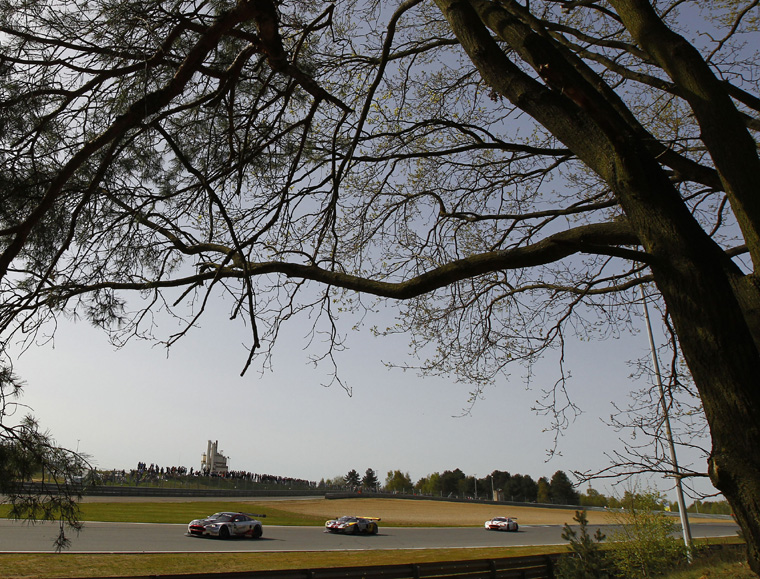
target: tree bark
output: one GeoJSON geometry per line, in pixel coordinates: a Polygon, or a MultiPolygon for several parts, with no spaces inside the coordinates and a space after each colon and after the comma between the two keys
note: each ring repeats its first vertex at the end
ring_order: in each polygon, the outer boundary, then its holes
{"type": "MultiPolygon", "coordinates": [[[[727,498],[744,533],[750,566],[760,576],[760,456],[757,450],[760,440],[760,370],[758,360],[758,298],[758,284],[754,275],[744,276],[729,270],[727,279],[696,255],[690,265],[696,275],[688,293],[681,296],[666,272],[658,277],[658,285],[663,291],[676,327],[681,345],[700,393],[712,435],[712,449],[709,461],[709,472],[712,482],[727,498]],[[688,317],[693,311],[686,304],[690,299],[702,305],[702,317],[698,326],[688,317]]],[[[693,46],[665,26],[649,3],[642,0],[625,1],[613,0],[612,4],[635,39],[671,77],[689,103],[702,130],[702,138],[717,168],[755,266],[760,265],[760,162],[755,141],[748,132],[723,83],[712,72],[693,46]]]]}
{"type": "MultiPolygon", "coordinates": [[[[524,7],[507,0],[501,2],[436,0],[463,48],[491,87],[542,124],[609,184],[642,247],[674,323],[682,349],[703,402],[713,444],[709,464],[710,479],[731,504],[747,541],[749,562],[753,570],[760,575],[760,452],[760,352],[753,336],[758,334],[753,313],[760,298],[757,284],[742,274],[717,244],[713,242],[689,212],[672,183],[639,135],[604,97],[552,43],[548,35],[537,34],[520,18],[524,7]],[[489,27],[526,63],[531,65],[544,84],[530,77],[513,64],[492,37],[489,27]]],[[[748,244],[753,243],[758,226],[753,207],[760,195],[737,207],[748,244]]],[[[733,165],[731,198],[745,199],[753,177],[737,177],[733,165]]],[[[720,129],[713,122],[711,132],[720,143],[720,129]]],[[[699,114],[710,115],[705,105],[699,114]]],[[[723,149],[716,156],[724,158],[723,149]]]]}
{"type": "Polygon", "coordinates": [[[702,138],[716,166],[742,231],[756,270],[760,263],[760,160],[757,154],[756,144],[726,89],[725,83],[718,79],[696,49],[684,38],[668,28],[658,16],[649,2],[644,0],[612,0],[612,4],[633,37],[671,78],[689,104],[700,125],[702,138]]]}

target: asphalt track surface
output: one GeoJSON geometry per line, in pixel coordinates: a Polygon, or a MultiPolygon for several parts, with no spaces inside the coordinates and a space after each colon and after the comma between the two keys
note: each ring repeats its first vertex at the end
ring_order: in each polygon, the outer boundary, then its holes
{"type": "MultiPolygon", "coordinates": [[[[379,534],[351,536],[326,533],[319,527],[285,526],[264,526],[264,536],[258,540],[242,538],[226,540],[186,536],[186,525],[167,524],[88,522],[79,535],[72,534],[71,553],[162,553],[306,551],[464,548],[567,544],[561,537],[563,527],[556,525],[521,525],[518,532],[503,532],[487,531],[481,527],[439,528],[381,527],[379,534]]],[[[0,553],[51,553],[58,528],[54,523],[39,523],[35,525],[0,518],[0,553]]],[[[731,523],[721,524],[703,523],[690,526],[694,537],[735,536],[738,527],[731,523]]],[[[611,532],[611,527],[601,526],[602,532],[611,532]]],[[[590,525],[590,533],[597,528],[590,525]]]]}

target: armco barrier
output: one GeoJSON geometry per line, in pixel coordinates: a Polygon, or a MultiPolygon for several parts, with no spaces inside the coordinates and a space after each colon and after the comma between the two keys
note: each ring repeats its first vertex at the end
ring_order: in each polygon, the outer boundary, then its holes
{"type": "Polygon", "coordinates": [[[553,570],[561,554],[479,560],[354,567],[259,571],[246,572],[167,575],[156,575],[133,577],[120,577],[119,579],[281,579],[443,579],[550,579],[554,577],[553,570]]]}
{"type": "Polygon", "coordinates": [[[365,492],[325,492],[325,499],[368,498],[394,498],[399,499],[432,501],[484,504],[508,506],[528,506],[564,510],[570,509],[599,510],[606,510],[602,507],[593,507],[574,505],[553,504],[539,503],[529,503],[513,501],[497,501],[481,498],[477,499],[449,497],[442,497],[430,495],[420,495],[365,492]]]}
{"type": "MultiPolygon", "coordinates": [[[[260,489],[256,490],[236,489],[217,489],[187,488],[144,486],[136,486],[130,487],[124,486],[102,485],[87,486],[77,485],[68,485],[68,491],[79,492],[84,496],[121,496],[154,497],[225,497],[229,498],[262,496],[273,497],[304,496],[324,496],[324,490],[260,489]]],[[[55,485],[44,483],[26,483],[23,488],[30,492],[47,492],[55,494],[63,490],[55,485]]]]}

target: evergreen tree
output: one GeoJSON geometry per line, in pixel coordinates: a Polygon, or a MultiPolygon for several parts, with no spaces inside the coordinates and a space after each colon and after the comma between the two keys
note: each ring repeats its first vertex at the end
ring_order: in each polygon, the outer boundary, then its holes
{"type": "Polygon", "coordinates": [[[546,477],[542,477],[538,480],[537,487],[537,495],[536,502],[539,503],[546,504],[551,503],[551,499],[550,486],[548,479],[546,477]]]}
{"type": "Polygon", "coordinates": [[[374,470],[369,467],[365,472],[365,474],[361,481],[363,487],[371,489],[376,489],[378,485],[378,479],[374,470]]]}
{"type": "Polygon", "coordinates": [[[577,532],[566,523],[563,528],[562,539],[569,541],[570,555],[562,558],[557,565],[557,578],[562,579],[603,579],[611,576],[611,565],[599,545],[606,538],[599,528],[593,536],[588,535],[588,520],[585,511],[576,511],[574,519],[580,527],[577,532]]]}
{"type": "Polygon", "coordinates": [[[515,474],[511,477],[505,490],[505,494],[508,499],[523,502],[532,502],[536,500],[538,487],[536,482],[528,475],[515,474]]]}
{"type": "Polygon", "coordinates": [[[494,490],[498,492],[501,492],[502,498],[507,494],[507,487],[509,480],[511,476],[509,472],[505,471],[494,470],[490,475],[491,479],[491,485],[494,490]]]}
{"type": "Polygon", "coordinates": [[[353,488],[360,486],[361,481],[359,473],[355,469],[351,469],[344,478],[344,483],[345,481],[346,486],[353,488]]]}
{"type": "Polygon", "coordinates": [[[460,482],[466,478],[464,473],[458,468],[453,471],[446,470],[441,475],[441,490],[444,496],[460,494],[460,482]]]}
{"type": "Polygon", "coordinates": [[[551,501],[555,504],[579,504],[580,494],[575,490],[574,486],[564,471],[559,470],[554,473],[550,482],[550,493],[551,501]]]}

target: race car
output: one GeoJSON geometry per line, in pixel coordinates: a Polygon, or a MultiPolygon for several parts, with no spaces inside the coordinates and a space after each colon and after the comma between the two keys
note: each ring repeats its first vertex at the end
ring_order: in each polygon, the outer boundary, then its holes
{"type": "Polygon", "coordinates": [[[227,539],[231,537],[248,537],[256,539],[261,537],[263,533],[262,523],[253,517],[265,517],[265,515],[256,515],[239,512],[218,512],[204,519],[197,519],[190,522],[187,529],[187,536],[198,536],[217,537],[223,539],[227,539]]]}
{"type": "Polygon", "coordinates": [[[332,533],[357,534],[371,534],[373,535],[378,533],[378,526],[377,522],[381,518],[375,517],[342,516],[336,519],[326,521],[325,526],[325,531],[332,533]]]}
{"type": "Polygon", "coordinates": [[[511,531],[515,532],[518,531],[518,524],[515,518],[507,517],[494,517],[493,519],[486,521],[484,525],[486,530],[507,531],[511,531]]]}

